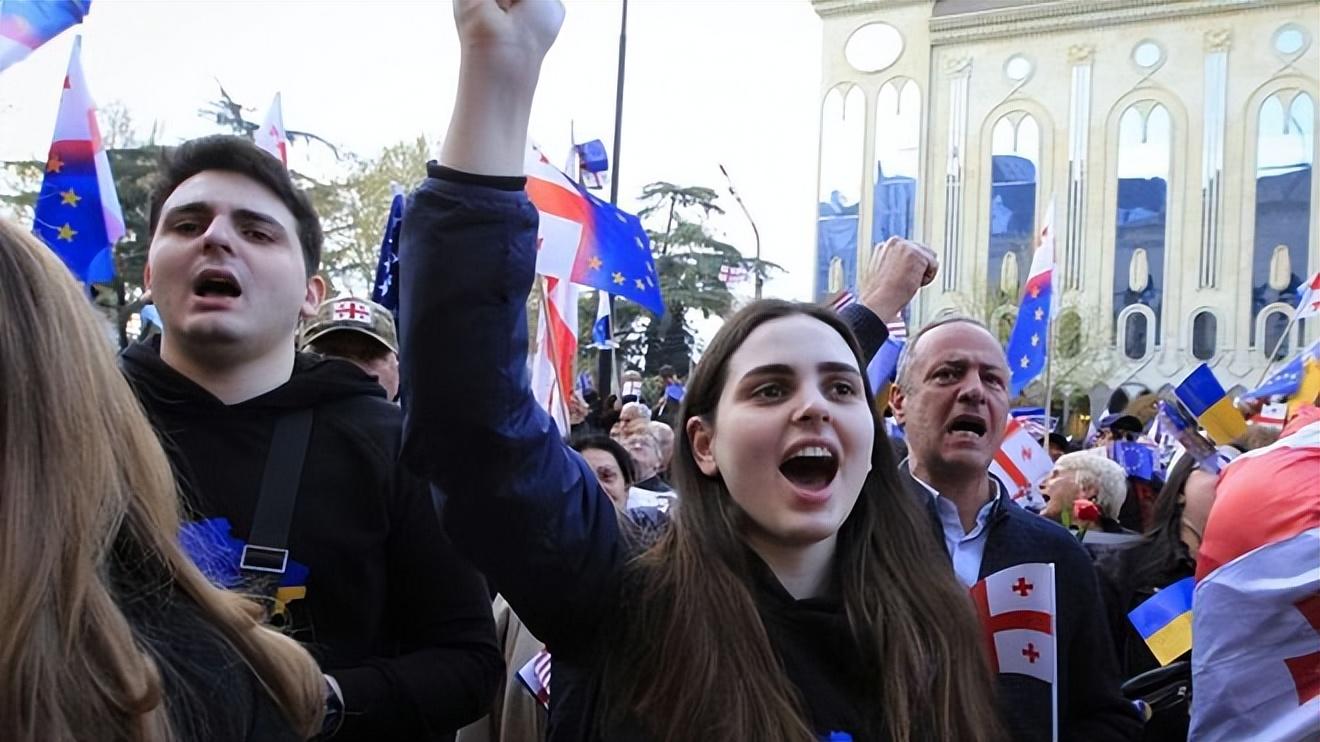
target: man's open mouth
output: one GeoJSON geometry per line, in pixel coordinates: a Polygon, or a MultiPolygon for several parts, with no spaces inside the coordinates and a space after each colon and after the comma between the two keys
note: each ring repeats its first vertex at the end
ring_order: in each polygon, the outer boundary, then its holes
{"type": "Polygon", "coordinates": [[[242,293],[242,289],[236,278],[230,272],[210,269],[198,275],[194,282],[194,295],[205,297],[239,297],[242,293]]]}

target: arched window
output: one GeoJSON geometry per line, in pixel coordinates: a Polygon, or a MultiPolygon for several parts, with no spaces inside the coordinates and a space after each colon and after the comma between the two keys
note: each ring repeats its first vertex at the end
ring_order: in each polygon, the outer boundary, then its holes
{"type": "Polygon", "coordinates": [[[921,118],[921,93],[916,81],[906,78],[896,78],[885,83],[879,90],[876,107],[874,193],[871,244],[880,244],[892,236],[912,238],[915,204],[919,193],[921,118]]]}
{"type": "MultiPolygon", "coordinates": [[[[1307,93],[1294,90],[1282,90],[1268,97],[1260,108],[1256,146],[1256,165],[1255,228],[1251,285],[1252,317],[1258,317],[1271,304],[1295,305],[1299,298],[1300,284],[1313,268],[1307,267],[1307,252],[1314,215],[1311,200],[1316,112],[1314,100],[1307,93]]],[[[1278,332],[1272,339],[1268,337],[1269,328],[1278,321],[1271,316],[1265,324],[1267,338],[1255,337],[1256,323],[1252,325],[1252,341],[1266,353],[1270,353],[1278,339],[1278,332]]]]}
{"type": "Polygon", "coordinates": [[[1291,353],[1291,338],[1284,335],[1289,323],[1289,315],[1284,311],[1276,309],[1265,314],[1263,321],[1264,342],[1261,346],[1261,351],[1275,361],[1281,360],[1288,357],[1291,353]]]}
{"type": "Polygon", "coordinates": [[[1217,318],[1212,312],[1202,311],[1195,315],[1192,324],[1192,336],[1191,341],[1192,353],[1195,358],[1202,361],[1208,361],[1214,357],[1217,347],[1217,318]]]}
{"type": "Polygon", "coordinates": [[[1140,304],[1153,310],[1145,321],[1153,326],[1142,328],[1143,333],[1158,334],[1163,284],[1166,218],[1172,137],[1171,120],[1167,108],[1152,100],[1143,100],[1130,105],[1120,117],[1118,149],[1115,264],[1114,269],[1114,312],[1117,319],[1127,307],[1140,304]]]}
{"type": "Polygon", "coordinates": [[[840,257],[836,256],[829,260],[828,285],[827,290],[830,295],[836,294],[842,290],[844,285],[844,273],[843,262],[840,257]]]}
{"type": "Polygon", "coordinates": [[[830,89],[822,104],[818,205],[816,284],[820,300],[827,298],[826,290],[829,285],[829,267],[836,256],[842,261],[844,272],[844,288],[854,288],[856,281],[860,204],[862,187],[865,114],[865,96],[859,87],[846,83],[830,89]]]}
{"type": "Polygon", "coordinates": [[[1132,360],[1139,360],[1145,358],[1147,351],[1150,347],[1150,319],[1142,312],[1132,312],[1123,323],[1123,355],[1132,360]]]}
{"type": "Polygon", "coordinates": [[[1074,358],[1080,354],[1083,346],[1083,331],[1081,319],[1077,312],[1070,310],[1066,310],[1060,314],[1055,331],[1055,342],[1057,351],[1060,358],[1074,358]]]}
{"type": "Polygon", "coordinates": [[[1014,111],[1001,116],[991,130],[991,145],[989,219],[989,249],[987,261],[987,288],[992,301],[1015,301],[1030,266],[1036,228],[1035,210],[1038,173],[1040,161],[1040,129],[1034,117],[1022,111],[1014,111]],[[1018,267],[1019,280],[1005,281],[1004,270],[1005,265],[1018,267]],[[1015,257],[1005,260],[1011,252],[1015,257]]]}

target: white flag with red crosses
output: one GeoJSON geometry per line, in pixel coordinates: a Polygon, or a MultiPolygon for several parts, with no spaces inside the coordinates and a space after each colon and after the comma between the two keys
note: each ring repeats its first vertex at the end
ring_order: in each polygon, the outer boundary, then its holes
{"type": "Polygon", "coordinates": [[[986,634],[987,647],[994,667],[1000,672],[1028,675],[1053,684],[1056,676],[1056,651],[1054,569],[1053,563],[1029,563],[1014,566],[988,576],[971,587],[972,597],[986,634]]]}
{"type": "Polygon", "coordinates": [[[254,132],[254,140],[257,146],[276,157],[287,166],[287,140],[283,122],[282,111],[281,94],[277,93],[260,128],[254,132]]]}
{"type": "Polygon", "coordinates": [[[1044,508],[1044,502],[1035,486],[1048,476],[1053,467],[1048,451],[1033,437],[1017,418],[1010,416],[1005,431],[1003,440],[989,467],[990,474],[1001,482],[1014,500],[1025,507],[1037,510],[1044,508]]]}
{"type": "Polygon", "coordinates": [[[343,300],[336,302],[333,306],[333,320],[338,321],[353,321],[371,327],[372,319],[370,308],[365,303],[354,300],[343,300]]]}

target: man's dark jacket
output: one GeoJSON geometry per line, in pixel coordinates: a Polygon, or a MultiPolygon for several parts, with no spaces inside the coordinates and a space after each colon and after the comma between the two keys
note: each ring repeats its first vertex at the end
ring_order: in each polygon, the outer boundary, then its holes
{"type": "MultiPolygon", "coordinates": [[[[1131,740],[1140,737],[1141,723],[1130,704],[1119,691],[1121,681],[1095,571],[1088,553],[1070,532],[1049,520],[1029,512],[1014,503],[994,477],[990,477],[991,489],[999,494],[987,524],[988,533],[979,578],[1022,563],[1055,563],[1056,582],[1059,730],[1059,740],[1131,740]]],[[[1013,741],[1051,740],[1051,695],[1048,683],[1025,675],[999,674],[998,679],[999,709],[1013,741]]],[[[885,325],[868,308],[854,303],[841,312],[856,334],[868,361],[888,337],[885,325]]],[[[899,473],[906,487],[928,510],[937,539],[943,545],[945,536],[930,492],[915,480],[904,465],[899,473]]]]}
{"type": "Polygon", "coordinates": [[[482,577],[452,549],[440,526],[427,486],[396,464],[401,438],[401,410],[386,400],[381,386],[351,363],[299,354],[291,379],[276,389],[239,404],[227,405],[162,361],[157,340],[128,347],[120,362],[169,453],[193,519],[227,518],[235,537],[247,541],[276,420],[290,411],[312,407],[314,418],[288,540],[290,559],[309,567],[305,598],[289,603],[292,633],[342,687],[347,713],[336,740],[439,740],[486,713],[502,680],[503,660],[494,638],[493,617],[482,577]]]}

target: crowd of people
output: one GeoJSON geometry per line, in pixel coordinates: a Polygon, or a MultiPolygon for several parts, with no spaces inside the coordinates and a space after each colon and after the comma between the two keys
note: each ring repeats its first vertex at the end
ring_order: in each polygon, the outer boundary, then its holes
{"type": "MultiPolygon", "coordinates": [[[[1165,470],[1135,473],[1113,459],[1114,445],[1141,437],[1149,424],[1126,414],[1102,421],[1085,451],[1057,433],[1047,441],[1055,469],[1040,487],[1044,509],[1030,512],[989,471],[1010,418],[1009,368],[996,335],[971,317],[940,317],[908,337],[888,398],[877,404],[865,371],[899,313],[939,270],[931,249],[895,238],[874,253],[854,303],[840,310],[770,299],[752,303],[727,319],[691,371],[662,367],[650,401],[637,371],[625,372],[617,394],[581,394],[566,432],[537,404],[527,384],[527,301],[535,271],[538,221],[521,177],[528,122],[541,65],[564,17],[556,1],[458,0],[454,7],[462,50],[458,97],[441,154],[409,201],[401,231],[401,313],[352,296],[328,299],[318,269],[323,237],[317,214],[279,161],[240,137],[192,140],[170,151],[152,190],[146,282],[163,330],[113,356],[82,289],[48,249],[14,224],[0,222],[0,572],[8,596],[0,604],[0,738],[17,742],[104,740],[665,740],[1102,740],[1234,738],[1194,712],[1222,701],[1185,692],[1156,709],[1123,683],[1164,667],[1128,614],[1165,588],[1231,561],[1233,553],[1199,554],[1208,528],[1230,529],[1219,498],[1244,509],[1246,480],[1227,462],[1238,454],[1263,467],[1281,450],[1303,467],[1320,464],[1320,449],[1297,443],[1320,425],[1315,403],[1301,407],[1277,444],[1257,434],[1209,462],[1186,454],[1165,470]],[[1007,670],[974,592],[1022,565],[1052,565],[1052,613],[1033,629],[1049,636],[1051,675],[1007,670]],[[903,441],[890,440],[886,405],[903,441]]],[[[1282,491],[1278,510],[1320,523],[1320,496],[1282,491]]],[[[1194,690],[1190,670],[1167,682],[1194,690]]]]}

